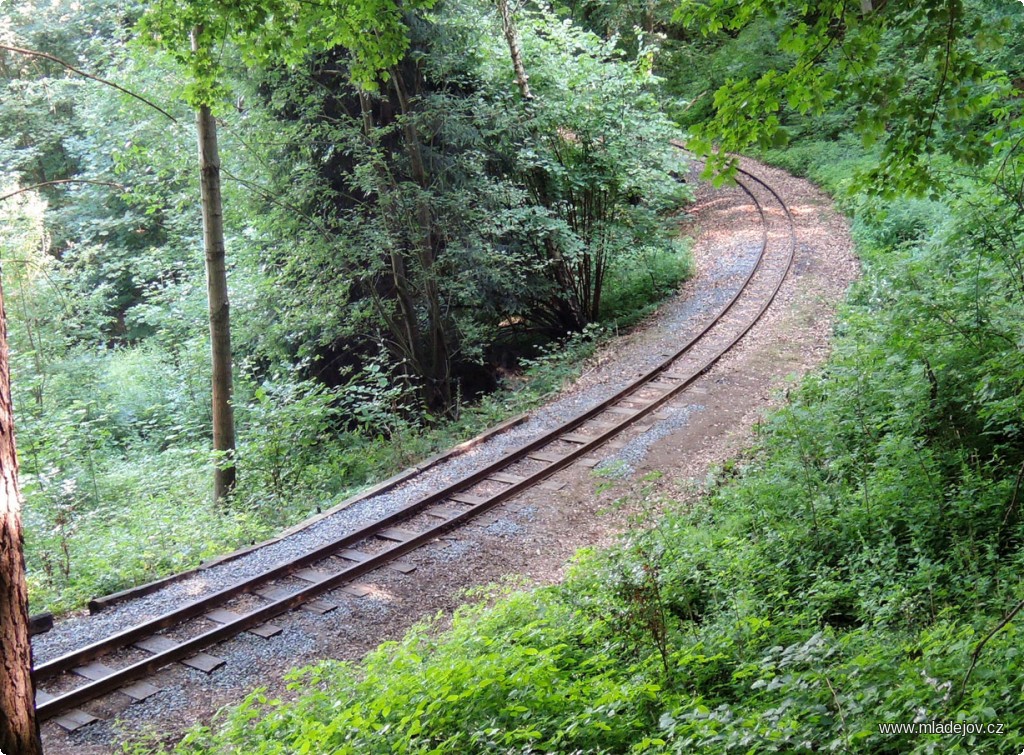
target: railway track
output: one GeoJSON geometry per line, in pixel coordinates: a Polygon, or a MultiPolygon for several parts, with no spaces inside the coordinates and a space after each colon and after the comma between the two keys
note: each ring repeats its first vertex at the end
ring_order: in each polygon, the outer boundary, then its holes
{"type": "Polygon", "coordinates": [[[269,621],[299,606],[323,613],[336,607],[329,594],[338,590],[360,593],[355,581],[493,507],[520,494],[574,463],[595,463],[589,456],[600,446],[680,395],[686,388],[715,365],[759,321],[774,300],[793,263],[796,247],[795,225],[789,209],[774,189],[755,175],[740,168],[737,182],[760,218],[761,237],[756,261],[731,297],[710,320],[661,363],[602,402],[482,468],[366,526],[286,562],[144,622],[35,666],[37,714],[71,731],[97,719],[78,706],[116,690],[138,701],[161,691],[153,676],[163,667],[178,662],[208,672],[224,662],[206,650],[245,631],[268,638],[281,631],[269,621]]]}

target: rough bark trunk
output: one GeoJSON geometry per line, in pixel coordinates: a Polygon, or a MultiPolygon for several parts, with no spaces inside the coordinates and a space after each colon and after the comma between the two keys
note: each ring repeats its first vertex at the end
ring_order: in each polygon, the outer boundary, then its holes
{"type": "MultiPolygon", "coordinates": [[[[219,458],[214,474],[214,501],[220,501],[232,492],[236,481],[235,452],[235,433],[232,402],[232,366],[229,305],[226,271],[220,174],[220,163],[216,124],[209,107],[203,105],[196,111],[197,134],[201,182],[201,198],[211,341],[212,377],[212,417],[213,447],[219,458]]],[[[196,50],[201,29],[193,32],[192,45],[196,50]]]]}
{"type": "Polygon", "coordinates": [[[24,566],[19,493],[17,479],[17,464],[9,374],[5,311],[3,307],[3,293],[0,285],[0,750],[8,755],[41,755],[42,751],[35,714],[33,685],[31,677],[31,647],[28,630],[28,602],[24,566]]]}
{"type": "Polygon", "coordinates": [[[507,0],[497,0],[497,4],[502,23],[503,32],[508,46],[514,69],[517,83],[524,99],[529,100],[533,98],[529,87],[527,74],[523,63],[518,34],[513,16],[507,0]]]}

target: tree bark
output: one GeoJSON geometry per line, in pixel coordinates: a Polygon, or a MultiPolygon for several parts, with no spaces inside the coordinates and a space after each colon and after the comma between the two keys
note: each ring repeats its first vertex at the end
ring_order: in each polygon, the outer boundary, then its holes
{"type": "Polygon", "coordinates": [[[42,751],[35,714],[34,691],[31,675],[32,658],[28,627],[28,601],[24,565],[19,492],[17,478],[18,467],[15,444],[6,329],[6,315],[3,305],[3,293],[0,285],[0,750],[8,755],[41,755],[42,751]]]}
{"type": "MultiPolygon", "coordinates": [[[[235,433],[232,402],[232,365],[229,305],[226,271],[219,155],[216,124],[209,107],[204,105],[197,109],[196,116],[200,170],[201,196],[211,344],[212,376],[212,419],[213,447],[219,459],[214,472],[214,501],[220,501],[233,491],[236,481],[235,452],[235,433]]],[[[196,29],[192,36],[193,50],[197,49],[201,29],[196,29]]]]}
{"type": "Polygon", "coordinates": [[[507,0],[497,0],[497,4],[502,23],[503,32],[508,46],[514,69],[517,83],[524,99],[529,100],[533,98],[529,87],[527,74],[522,59],[518,33],[512,13],[507,0]]]}

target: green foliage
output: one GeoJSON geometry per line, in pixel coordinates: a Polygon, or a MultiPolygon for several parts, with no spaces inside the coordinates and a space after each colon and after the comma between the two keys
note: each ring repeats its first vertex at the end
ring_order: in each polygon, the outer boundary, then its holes
{"type": "MultiPolygon", "coordinates": [[[[10,4],[0,26],[5,43],[51,52],[105,78],[124,83],[176,116],[177,126],[140,103],[46,61],[3,54],[0,130],[3,192],[52,179],[86,179],[100,184],[65,184],[16,195],[0,205],[0,251],[4,272],[34,607],[62,610],[78,606],[92,594],[143,581],[264,536],[273,527],[291,524],[365,486],[533,404],[557,389],[594,346],[593,331],[574,337],[562,326],[539,336],[538,297],[549,299],[560,285],[535,248],[536,231],[557,235],[575,255],[587,253],[560,212],[535,203],[522,179],[525,155],[546,149],[563,120],[614,134],[601,119],[625,112],[662,129],[646,72],[588,36],[561,29],[551,38],[540,19],[528,25],[538,82],[547,77],[544,129],[521,129],[519,105],[509,98],[508,63],[492,8],[470,3],[427,13],[424,5],[266,3],[232,7],[108,2],[41,5],[27,1],[10,4]],[[240,481],[234,500],[220,512],[203,503],[200,469],[209,459],[209,349],[199,214],[195,211],[194,138],[188,104],[215,101],[220,129],[235,359],[240,481]],[[422,333],[436,303],[449,351],[436,372],[417,368],[396,343],[390,250],[409,263],[412,310],[422,333]],[[409,146],[418,142],[428,175],[417,179],[409,146]],[[364,96],[377,120],[368,135],[359,112],[364,96]],[[132,45],[139,29],[163,36],[151,45],[132,45]],[[578,64],[584,75],[567,87],[560,71],[578,64]],[[424,227],[430,231],[433,259],[419,257],[424,227]],[[166,550],[150,559],[150,537],[167,538],[166,550]],[[192,56],[188,36],[201,23],[200,53],[192,56]],[[352,35],[370,17],[381,36],[352,35]],[[172,71],[184,72],[190,103],[179,102],[182,84],[172,71]],[[427,387],[449,395],[428,408],[427,387]],[[181,528],[168,524],[164,510],[181,512],[181,528]],[[189,526],[208,535],[203,541],[187,541],[189,526]]],[[[620,261],[610,266],[612,318],[671,291],[683,267],[665,249],[672,234],[655,217],[665,204],[616,208],[594,246],[615,237],[620,261]],[[644,235],[640,253],[620,240],[644,235]]],[[[657,198],[676,186],[661,170],[617,170],[597,148],[593,160],[574,159],[575,178],[623,198],[622,187],[657,198]]],[[[617,151],[628,147],[628,134],[613,142],[617,151]]],[[[655,131],[637,133],[654,145],[655,131]]]]}
{"type": "Polygon", "coordinates": [[[534,230],[533,251],[543,261],[557,285],[557,304],[547,306],[568,330],[576,330],[599,317],[608,274],[670,247],[671,232],[665,225],[663,216],[690,195],[689,188],[674,179],[686,163],[668,142],[678,134],[661,112],[662,104],[655,96],[657,81],[651,71],[650,49],[640,49],[634,58],[626,60],[613,41],[604,41],[548,14],[538,13],[521,21],[525,59],[536,101],[523,104],[527,127],[538,136],[516,154],[516,177],[526,186],[535,204],[549,211],[545,226],[534,230]]]}
{"type": "MultiPolygon", "coordinates": [[[[559,339],[599,317],[606,275],[618,275],[613,285],[634,287],[629,297],[619,297],[615,317],[665,294],[684,270],[666,263],[674,232],[663,217],[688,195],[670,172],[680,166],[678,153],[664,144],[673,133],[652,95],[654,82],[643,59],[625,60],[608,44],[537,12],[521,24],[536,98],[531,104],[519,102],[508,89],[508,52],[496,30],[494,11],[468,2],[410,22],[411,51],[373,95],[355,91],[334,55],[310,62],[309,71],[265,72],[248,96],[267,100],[268,110],[253,115],[264,129],[278,129],[289,148],[290,162],[274,162],[279,141],[269,150],[251,149],[254,170],[273,163],[266,191],[275,203],[251,223],[257,243],[253,262],[274,272],[274,299],[295,302],[294,312],[263,299],[264,319],[286,350],[309,359],[310,370],[322,373],[318,361],[347,351],[341,362],[380,363],[393,383],[421,395],[409,414],[425,410],[435,417],[453,413],[466,396],[479,392],[480,373],[491,369],[486,360],[521,347],[537,330],[559,339]],[[303,242],[304,255],[272,243],[282,228],[303,242]],[[566,80],[567,68],[579,73],[566,80]],[[642,270],[647,261],[659,269],[642,270]]],[[[329,363],[322,368],[327,380],[342,381],[329,363]]]]}
{"type": "Polygon", "coordinates": [[[226,746],[254,753],[317,752],[360,753],[383,752],[474,752],[567,751],[603,752],[622,751],[639,731],[652,725],[660,689],[637,674],[638,669],[622,665],[604,648],[611,639],[602,627],[595,627],[552,595],[539,593],[507,597],[495,608],[473,607],[460,611],[447,638],[439,643],[430,624],[412,630],[401,642],[382,645],[359,669],[328,662],[294,675],[294,687],[324,690],[302,698],[299,705],[288,705],[257,692],[226,718],[221,734],[199,729],[180,744],[175,752],[213,753],[226,746]],[[338,706],[339,699],[359,700],[355,705],[338,706]]]}
{"type": "Polygon", "coordinates": [[[659,301],[677,291],[680,284],[691,277],[693,265],[686,243],[678,242],[666,248],[643,246],[635,250],[635,254],[621,257],[609,272],[601,307],[601,321],[614,321],[619,325],[627,325],[650,313],[659,301]]]}
{"type": "MultiPolygon", "coordinates": [[[[265,537],[345,498],[362,487],[455,444],[514,414],[531,408],[557,392],[608,334],[592,330],[532,359],[507,386],[473,405],[461,407],[457,420],[433,426],[411,423],[400,405],[409,398],[384,373],[371,371],[336,392],[310,381],[240,383],[235,404],[240,423],[239,458],[247,471],[229,509],[211,507],[206,490],[209,455],[200,439],[207,424],[208,380],[198,373],[190,389],[168,354],[152,346],[122,348],[111,354],[75,350],[59,358],[41,375],[33,374],[33,354],[12,353],[17,391],[22,490],[25,497],[26,550],[33,610],[69,611],[93,597],[145,582],[265,537]],[[35,405],[32,392],[42,384],[44,404],[35,405]]],[[[195,366],[205,365],[202,353],[193,355],[195,366]]]]}
{"type": "Polygon", "coordinates": [[[328,499],[353,480],[362,480],[369,476],[365,470],[354,470],[347,465],[347,448],[336,440],[341,424],[334,394],[313,382],[275,384],[268,381],[258,386],[240,386],[239,395],[250,395],[250,400],[238,408],[237,419],[245,429],[237,450],[239,460],[249,471],[238,494],[250,504],[246,508],[259,511],[263,520],[276,525],[285,525],[310,506],[310,502],[318,502],[328,499]],[[294,509],[300,500],[300,509],[294,509]]]}
{"type": "Polygon", "coordinates": [[[220,46],[227,43],[234,44],[247,62],[268,66],[303,63],[311,54],[339,47],[345,48],[351,55],[350,74],[354,83],[374,91],[379,74],[397,63],[408,46],[407,27],[403,18],[403,12],[433,6],[433,0],[421,0],[400,6],[390,0],[364,0],[360,2],[329,2],[312,5],[294,0],[264,0],[242,3],[169,2],[165,0],[149,7],[140,22],[139,29],[146,42],[166,51],[188,71],[189,81],[184,94],[192,107],[217,105],[227,94],[222,67],[220,46]]]}
{"type": "Polygon", "coordinates": [[[68,470],[53,470],[53,476],[25,475],[23,482],[26,499],[24,514],[29,589],[33,609],[63,612],[79,608],[92,597],[109,594],[193,566],[213,556],[270,535],[272,530],[255,516],[242,511],[220,512],[208,504],[208,468],[206,454],[188,451],[170,450],[124,461],[96,455],[86,474],[75,475],[68,470]]]}
{"type": "Polygon", "coordinates": [[[1024,21],[1017,13],[993,11],[989,4],[939,0],[924,0],[899,7],[882,3],[866,13],[841,0],[826,0],[798,6],[773,1],[736,4],[725,0],[702,3],[682,2],[676,16],[681,23],[706,35],[735,34],[766,22],[775,23],[779,50],[785,56],[783,64],[745,70],[716,86],[713,118],[700,126],[690,146],[704,154],[718,150],[708,170],[729,164],[727,154],[755,146],[765,149],[782,145],[788,137],[783,123],[786,111],[819,117],[836,104],[857,107],[852,126],[867,146],[879,144],[881,160],[863,176],[860,186],[868,192],[891,197],[905,191],[938,193],[943,183],[930,156],[942,154],[963,164],[982,165],[990,155],[989,119],[1002,120],[996,106],[1012,89],[990,50],[1004,48],[1007,40],[1018,37],[1024,21]]]}
{"type": "Polygon", "coordinates": [[[657,73],[664,78],[666,89],[678,98],[677,104],[669,103],[668,113],[688,130],[707,122],[715,113],[715,93],[729,80],[757,78],[772,67],[785,67],[792,59],[778,48],[778,22],[762,18],[753,22],[734,35],[723,33],[705,34],[699,29],[681,39],[670,38],[664,42],[662,51],[655,61],[657,73]]]}
{"type": "MultiPolygon", "coordinates": [[[[192,77],[191,102],[210,102],[229,87],[240,96],[222,115],[228,198],[244,209],[228,221],[238,350],[241,485],[228,509],[205,504],[206,350],[197,219],[189,212],[191,139],[42,63],[6,67],[0,126],[5,185],[76,175],[126,184],[27,194],[3,208],[2,256],[8,292],[33,601],[60,610],[254,539],[552,392],[594,347],[594,329],[541,349],[519,377],[468,410],[454,381],[452,423],[431,427],[416,391],[445,371],[416,370],[395,340],[397,263],[409,263],[407,317],[452,346],[439,364],[479,365],[522,322],[563,335],[598,315],[619,321],[683,274],[661,215],[680,199],[662,106],[699,127],[697,147],[799,144],[771,157],[844,193],[868,270],[843,314],[833,361],[764,426],[758,452],[720,478],[707,501],[670,515],[608,553],[581,555],[564,587],[492,599],[458,614],[450,632],[423,626],[355,666],[324,664],[294,677],[295,702],[269,701],[259,694],[176,746],[177,752],[750,752],[843,750],[853,752],[1020,751],[1019,737],[886,736],[876,724],[919,719],[980,723],[1024,721],[1019,617],[979,644],[1022,598],[1024,373],[1019,323],[1024,302],[1020,100],[1002,96],[1019,76],[1020,16],[982,3],[882,4],[864,19],[847,3],[713,2],[682,12],[708,32],[708,41],[676,40],[675,59],[693,62],[692,77],[675,71],[666,86],[700,99],[692,106],[658,101],[644,34],[631,55],[538,9],[522,16],[523,46],[537,101],[523,104],[511,88],[507,54],[489,9],[467,3],[416,14],[386,3],[157,6],[144,22],[192,77]],[[900,187],[932,190],[930,199],[877,201],[900,187]],[[186,37],[202,23],[200,55],[189,55],[186,37]],[[874,170],[876,185],[850,184],[856,169],[874,170]],[[355,35],[371,17],[383,36],[355,35]]],[[[131,73],[140,86],[167,99],[166,57],[126,49],[123,27],[142,11],[105,3],[38,14],[26,3],[2,21],[2,34],[131,73]]],[[[637,17],[645,9],[587,4],[594,28],[637,17]]]]}
{"type": "Polygon", "coordinates": [[[615,40],[619,47],[632,55],[645,46],[654,43],[664,36],[664,32],[672,17],[676,3],[671,0],[568,0],[552,4],[558,14],[571,18],[573,23],[594,33],[607,40],[615,40]]]}

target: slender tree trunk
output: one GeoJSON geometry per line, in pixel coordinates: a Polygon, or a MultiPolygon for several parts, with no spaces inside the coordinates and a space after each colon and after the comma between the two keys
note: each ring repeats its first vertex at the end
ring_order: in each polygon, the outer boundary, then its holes
{"type": "Polygon", "coordinates": [[[644,30],[649,34],[653,34],[656,26],[656,0],[647,0],[644,15],[644,30]]]}
{"type": "MultiPolygon", "coordinates": [[[[196,116],[201,185],[201,197],[211,342],[212,374],[212,418],[213,446],[219,457],[214,474],[214,500],[219,501],[232,492],[236,481],[235,452],[235,434],[232,401],[232,366],[229,305],[226,271],[219,155],[216,124],[209,107],[204,105],[197,110],[196,116]]],[[[193,50],[197,49],[201,29],[196,29],[192,36],[193,50]]]]}
{"type": "Polygon", "coordinates": [[[529,87],[527,74],[523,63],[518,34],[512,12],[508,4],[508,0],[497,0],[497,4],[502,23],[503,32],[508,46],[514,69],[517,83],[524,99],[529,100],[533,98],[529,87]]]}
{"type": "Polygon", "coordinates": [[[18,467],[15,444],[6,329],[6,314],[3,307],[3,294],[0,286],[0,750],[8,755],[41,755],[42,751],[35,714],[34,691],[31,675],[32,656],[28,628],[28,601],[24,565],[19,493],[17,478],[18,467]]]}

